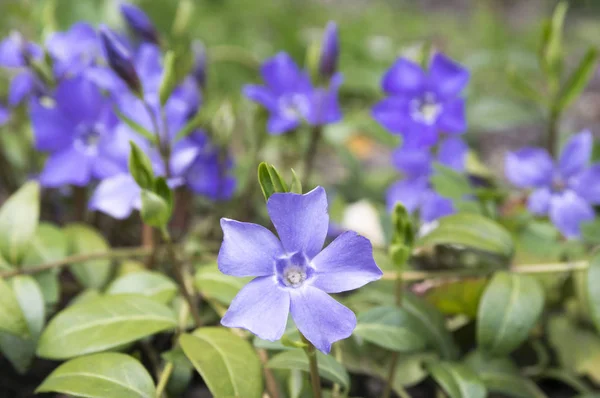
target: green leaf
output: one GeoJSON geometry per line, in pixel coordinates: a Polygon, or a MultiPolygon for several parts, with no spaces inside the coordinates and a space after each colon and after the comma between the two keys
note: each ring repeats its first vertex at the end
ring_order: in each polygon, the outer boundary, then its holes
{"type": "Polygon", "coordinates": [[[62,364],[50,374],[36,390],[35,393],[53,392],[63,394],[93,398],[117,397],[122,398],[154,398],[156,393],[153,380],[141,363],[130,356],[119,353],[98,353],[74,359],[62,364]]]}
{"type": "Polygon", "coordinates": [[[303,193],[301,180],[299,178],[294,170],[295,169],[291,169],[292,175],[292,181],[291,183],[289,192],[300,194],[302,194],[303,193]]]}
{"type": "Polygon", "coordinates": [[[154,186],[154,174],[151,160],[148,156],[137,144],[130,140],[130,153],[128,163],[130,173],[138,185],[143,189],[152,190],[154,186]]]}
{"type": "Polygon", "coordinates": [[[443,283],[428,290],[425,297],[427,301],[431,303],[443,313],[447,315],[457,315],[461,314],[466,315],[472,319],[476,318],[479,302],[482,294],[487,283],[487,279],[469,279],[443,283]]]}
{"type": "Polygon", "coordinates": [[[0,209],[0,255],[12,265],[16,265],[20,264],[38,227],[40,203],[40,188],[38,182],[28,182],[7,199],[0,209]]]}
{"type": "Polygon", "coordinates": [[[452,244],[464,246],[483,251],[494,253],[508,257],[512,256],[514,249],[514,243],[510,234],[499,224],[481,215],[469,213],[459,213],[438,219],[438,226],[430,232],[421,237],[416,244],[417,247],[428,246],[440,244],[452,244]]]}
{"type": "MultiPolygon", "coordinates": [[[[63,229],[68,239],[69,245],[69,252],[71,255],[97,253],[110,251],[110,247],[103,236],[96,230],[84,224],[70,224],[63,229]]],[[[79,282],[86,287],[99,289],[103,287],[110,277],[111,271],[111,263],[109,259],[98,259],[71,264],[70,269],[79,282]]]]}
{"type": "Polygon", "coordinates": [[[169,221],[171,217],[171,210],[168,203],[164,198],[153,192],[146,189],[143,189],[141,193],[141,210],[140,212],[142,220],[146,224],[156,228],[163,228],[169,221]]]}
{"type": "Polygon", "coordinates": [[[527,78],[523,76],[518,73],[516,67],[509,67],[508,72],[507,70],[508,81],[514,90],[518,93],[524,98],[528,99],[537,103],[541,104],[546,102],[546,98],[533,86],[531,84],[527,78]]]}
{"type": "Polygon", "coordinates": [[[486,387],[474,371],[462,364],[441,361],[428,364],[428,369],[435,380],[443,389],[446,394],[451,398],[485,398],[487,395],[486,387]]]}
{"type": "Polygon", "coordinates": [[[195,276],[195,286],[202,295],[204,297],[216,300],[225,305],[229,305],[233,299],[245,284],[253,278],[239,278],[226,275],[219,271],[217,265],[215,264],[200,267],[195,276]]]}
{"type": "Polygon", "coordinates": [[[435,191],[444,197],[455,200],[463,199],[467,195],[473,194],[473,190],[470,185],[468,178],[464,173],[457,172],[457,171],[441,164],[435,163],[434,168],[435,172],[430,179],[430,181],[435,191]]]}
{"type": "Polygon", "coordinates": [[[427,345],[427,341],[421,330],[421,324],[410,313],[403,309],[391,306],[383,306],[374,308],[365,312],[358,314],[357,319],[357,325],[353,334],[369,342],[393,351],[406,352],[422,350],[427,345]]]}
{"type": "Polygon", "coordinates": [[[26,275],[19,275],[11,279],[11,285],[22,312],[25,318],[29,332],[29,337],[24,338],[4,332],[0,332],[0,350],[20,374],[25,374],[28,370],[34,357],[38,339],[44,325],[45,319],[45,307],[44,298],[39,286],[33,277],[26,275]]]}
{"type": "Polygon", "coordinates": [[[169,303],[175,296],[177,292],[177,285],[170,279],[159,272],[149,271],[139,271],[126,274],[114,280],[107,288],[106,293],[109,294],[135,293],[147,296],[161,303],[169,303]]]}
{"type": "Polygon", "coordinates": [[[587,301],[591,318],[597,330],[600,331],[600,288],[599,290],[600,283],[600,253],[595,253],[590,260],[586,279],[587,301]]]}
{"type": "Polygon", "coordinates": [[[162,78],[159,90],[160,105],[164,106],[170,97],[178,82],[176,66],[177,58],[175,52],[170,50],[166,52],[164,59],[164,65],[162,78]]]}
{"type": "Polygon", "coordinates": [[[235,335],[227,329],[214,327],[206,327],[195,330],[192,334],[184,334],[178,339],[185,354],[200,374],[215,398],[228,397],[260,398],[263,391],[261,364],[259,359],[249,343],[245,340],[235,335]]]}
{"type": "Polygon", "coordinates": [[[478,375],[485,385],[489,392],[493,392],[516,398],[546,398],[545,394],[539,389],[535,383],[521,375],[518,367],[509,357],[490,357],[478,351],[474,351],[465,357],[465,364],[478,375]]]}
{"type": "Polygon", "coordinates": [[[30,337],[29,327],[28,326],[27,321],[21,309],[19,301],[8,283],[4,279],[0,278],[0,331],[3,331],[19,337],[30,337]]]}
{"type": "Polygon", "coordinates": [[[123,113],[115,106],[113,109],[118,117],[122,121],[130,128],[141,136],[153,143],[157,141],[156,135],[148,130],[140,124],[135,121],[127,116],[123,113]]]}
{"type": "Polygon", "coordinates": [[[421,329],[423,336],[427,338],[428,345],[435,349],[444,359],[455,359],[458,355],[458,349],[454,341],[452,336],[446,327],[446,322],[444,316],[433,306],[421,298],[409,292],[405,292],[403,296],[403,301],[402,305],[405,310],[413,315],[413,317],[421,323],[421,329]]]}
{"type": "MultiPolygon", "coordinates": [[[[27,268],[39,265],[43,263],[57,261],[62,259],[68,255],[68,242],[66,234],[59,228],[51,224],[42,222],[39,225],[35,235],[31,242],[23,260],[23,268],[27,268]]],[[[58,279],[59,269],[52,269],[45,271],[36,273],[33,276],[38,283],[44,297],[44,301],[50,306],[57,304],[60,298],[60,285],[58,279]]]]}
{"type": "MultiPolygon", "coordinates": [[[[335,383],[340,384],[346,391],[349,387],[349,376],[344,367],[331,356],[325,355],[318,351],[316,352],[319,372],[320,376],[335,383]]],[[[306,354],[303,350],[297,349],[279,353],[271,358],[267,364],[267,368],[278,369],[301,370],[309,373],[309,362],[306,354]]]]}
{"type": "Polygon", "coordinates": [[[507,272],[498,272],[494,276],[484,292],[479,305],[477,320],[477,341],[480,348],[487,353],[499,356],[507,355],[523,343],[542,312],[544,305],[544,295],[543,290],[535,278],[527,275],[511,274],[507,272]]]}
{"type": "Polygon", "coordinates": [[[177,322],[174,314],[169,308],[149,298],[138,295],[121,294],[117,295],[100,296],[67,308],[56,315],[50,322],[40,338],[37,354],[42,357],[52,359],[62,359],[111,349],[177,326],[177,322]]]}
{"type": "Polygon", "coordinates": [[[261,189],[266,201],[273,193],[280,192],[288,192],[287,185],[275,167],[264,162],[259,164],[258,171],[258,178],[261,189]]]}
{"type": "Polygon", "coordinates": [[[559,112],[565,109],[580,95],[587,85],[592,77],[595,70],[598,57],[598,51],[594,48],[590,48],[586,53],[575,70],[574,70],[561,90],[558,97],[556,107],[559,112]]]}

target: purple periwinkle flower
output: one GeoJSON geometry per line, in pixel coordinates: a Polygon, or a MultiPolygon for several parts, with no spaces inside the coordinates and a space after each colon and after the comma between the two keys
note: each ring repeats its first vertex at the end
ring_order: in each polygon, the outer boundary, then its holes
{"type": "Polygon", "coordinates": [[[112,111],[111,104],[95,85],[82,77],[66,80],[59,84],[52,99],[46,98],[32,101],[30,112],[34,134],[35,146],[37,150],[50,153],[40,177],[41,184],[48,187],[57,187],[68,184],[79,186],[87,185],[91,180],[105,178],[115,174],[126,168],[126,162],[115,155],[115,143],[113,129],[116,124],[116,118],[112,111]]]}
{"type": "Polygon", "coordinates": [[[201,89],[205,89],[206,85],[207,73],[206,69],[207,67],[207,59],[206,50],[203,44],[199,41],[195,41],[192,45],[192,49],[194,56],[194,62],[192,71],[192,75],[198,85],[201,89]]]}
{"type": "Polygon", "coordinates": [[[97,31],[90,24],[79,22],[73,25],[70,29],[64,32],[58,32],[51,34],[46,43],[46,48],[53,60],[54,74],[58,79],[66,78],[76,76],[83,72],[89,67],[95,64],[102,55],[100,44],[97,31]]]}
{"type": "Polygon", "coordinates": [[[338,61],[340,48],[337,24],[333,21],[329,21],[325,29],[321,46],[321,50],[319,62],[319,72],[321,76],[327,79],[331,78],[337,71],[338,67],[338,61]]]}
{"type": "Polygon", "coordinates": [[[146,13],[138,7],[128,3],[123,3],[120,7],[121,14],[122,14],[131,30],[144,41],[156,44],[160,43],[158,33],[154,25],[146,13]]]}
{"type": "Polygon", "coordinates": [[[127,48],[111,30],[105,26],[100,26],[100,35],[108,63],[113,71],[122,79],[133,92],[139,94],[142,92],[141,83],[135,68],[131,54],[127,48]]]}
{"type": "Polygon", "coordinates": [[[396,203],[402,203],[410,213],[419,210],[420,219],[427,223],[441,217],[454,213],[456,209],[451,199],[443,197],[433,190],[429,180],[434,171],[432,162],[436,161],[445,166],[458,171],[464,171],[465,157],[469,147],[459,138],[448,138],[440,144],[435,157],[428,151],[404,146],[394,151],[393,160],[395,167],[402,171],[405,178],[391,185],[388,190],[386,195],[388,211],[392,211],[396,203]]]}
{"type": "Polygon", "coordinates": [[[336,79],[329,89],[313,89],[308,72],[300,69],[289,55],[282,52],[266,61],[261,68],[261,74],[267,86],[250,85],[244,86],[244,94],[250,99],[261,104],[271,113],[267,125],[267,129],[270,134],[281,134],[299,127],[303,121],[311,125],[321,125],[336,122],[342,117],[337,102],[337,90],[341,81],[341,76],[336,79]]]}
{"type": "Polygon", "coordinates": [[[509,181],[518,188],[527,188],[533,190],[528,199],[527,208],[534,214],[542,216],[549,215],[551,221],[566,238],[578,238],[581,233],[580,227],[583,222],[590,221],[596,218],[592,205],[600,204],[600,164],[589,165],[593,143],[593,139],[590,131],[584,131],[575,135],[567,142],[560,155],[556,164],[545,149],[531,147],[523,148],[517,151],[507,153],[505,164],[505,174],[509,181]]]}
{"type": "Polygon", "coordinates": [[[0,126],[2,126],[7,123],[10,118],[10,112],[8,108],[0,104],[0,126]]]}
{"type": "Polygon", "coordinates": [[[466,129],[465,106],[464,99],[459,96],[469,81],[469,72],[463,67],[442,54],[438,53],[433,56],[429,69],[425,71],[417,64],[405,58],[399,58],[386,73],[382,81],[382,88],[388,96],[373,107],[372,112],[374,118],[384,127],[395,134],[401,134],[406,141],[419,145],[433,145],[437,140],[439,132],[454,134],[463,133],[466,129]]]}
{"type": "Polygon", "coordinates": [[[43,55],[43,51],[37,44],[29,42],[18,32],[12,32],[9,36],[0,42],[0,67],[17,68],[27,67],[32,59],[40,59],[43,55]]]}
{"type": "Polygon", "coordinates": [[[328,295],[358,288],[381,277],[382,273],[373,259],[372,246],[369,240],[352,232],[345,232],[322,250],[329,224],[326,193],[321,186],[306,194],[275,193],[268,200],[267,209],[279,238],[262,226],[223,218],[221,222],[224,238],[218,257],[218,266],[222,273],[238,277],[256,277],[238,293],[221,322],[224,326],[247,329],[263,339],[273,341],[282,338],[290,312],[299,331],[320,351],[328,354],[332,343],[350,336],[356,325],[356,318],[353,312],[328,295]]]}

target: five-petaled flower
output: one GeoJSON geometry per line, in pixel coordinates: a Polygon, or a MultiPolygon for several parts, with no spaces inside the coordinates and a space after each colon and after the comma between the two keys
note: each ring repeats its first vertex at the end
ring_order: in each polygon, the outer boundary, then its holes
{"type": "Polygon", "coordinates": [[[385,93],[389,96],[374,106],[372,110],[373,117],[384,127],[394,133],[403,135],[405,142],[420,145],[433,145],[437,140],[439,132],[458,134],[462,133],[466,130],[465,107],[464,99],[459,96],[469,81],[469,71],[442,54],[438,53],[434,55],[427,73],[419,65],[405,58],[399,58],[386,73],[383,78],[382,87],[385,93]]]}
{"type": "Polygon", "coordinates": [[[564,147],[556,165],[546,150],[539,148],[527,147],[507,154],[506,158],[505,169],[506,176],[512,184],[520,188],[529,188],[534,189],[528,199],[528,210],[537,215],[549,215],[551,221],[566,238],[579,238],[582,222],[594,220],[595,215],[592,205],[600,204],[600,164],[589,165],[593,142],[592,136],[589,131],[584,131],[573,136],[564,147]]]}
{"type": "Polygon", "coordinates": [[[445,140],[440,144],[435,157],[428,151],[404,146],[394,151],[392,161],[395,167],[402,171],[405,178],[392,184],[388,189],[386,197],[388,210],[392,211],[396,203],[402,203],[409,212],[420,211],[420,219],[424,222],[429,222],[441,217],[454,213],[456,210],[453,201],[438,194],[431,186],[430,178],[434,171],[432,162],[437,161],[442,165],[457,171],[463,171],[468,147],[460,138],[452,137],[445,140]]]}
{"type": "Polygon", "coordinates": [[[322,250],[329,224],[326,193],[321,186],[306,194],[274,193],[267,202],[268,212],[280,239],[267,229],[259,225],[226,219],[221,220],[224,238],[218,257],[219,269],[225,274],[240,277],[256,277],[244,287],[235,298],[221,322],[226,327],[244,328],[264,339],[274,341],[283,336],[289,312],[300,332],[320,351],[328,353],[333,342],[349,337],[356,326],[356,318],[353,312],[328,295],[358,288],[381,277],[382,273],[373,259],[372,246],[369,240],[352,232],[345,232],[322,250]]]}
{"type": "Polygon", "coordinates": [[[321,125],[333,123],[341,119],[341,113],[337,99],[337,92],[342,82],[342,76],[338,73],[332,77],[327,88],[314,88],[306,71],[300,69],[288,54],[281,52],[265,62],[261,68],[261,74],[267,86],[249,85],[244,86],[244,94],[250,99],[261,104],[271,113],[267,123],[267,129],[270,134],[281,134],[299,127],[305,121],[310,125],[321,125]]]}

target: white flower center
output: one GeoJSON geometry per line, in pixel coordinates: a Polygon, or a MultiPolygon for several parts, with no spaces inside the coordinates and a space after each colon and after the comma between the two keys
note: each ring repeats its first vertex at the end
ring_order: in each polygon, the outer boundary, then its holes
{"type": "Polygon", "coordinates": [[[306,280],[307,276],[306,272],[300,267],[294,266],[288,266],[283,273],[283,281],[286,286],[296,288],[302,285],[305,280],[306,280]]]}
{"type": "Polygon", "coordinates": [[[410,112],[413,119],[428,125],[434,124],[437,120],[442,110],[442,106],[438,103],[434,94],[430,92],[426,92],[423,97],[412,99],[410,103],[410,112]]]}

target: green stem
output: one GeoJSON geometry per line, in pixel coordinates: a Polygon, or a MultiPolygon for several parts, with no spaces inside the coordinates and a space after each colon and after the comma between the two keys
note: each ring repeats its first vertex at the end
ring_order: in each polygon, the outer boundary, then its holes
{"type": "Polygon", "coordinates": [[[156,390],[156,398],[160,398],[162,397],[170,377],[172,374],[174,367],[173,363],[171,362],[167,362],[164,368],[161,373],[156,390]]]}
{"type": "Polygon", "coordinates": [[[314,345],[304,336],[300,333],[302,340],[306,345],[304,350],[308,358],[309,362],[310,375],[311,383],[313,394],[313,398],[322,398],[321,385],[318,367],[318,362],[316,354],[316,349],[314,345]]]}
{"type": "Polygon", "coordinates": [[[558,141],[558,132],[559,134],[558,124],[560,117],[560,113],[553,107],[550,112],[549,124],[548,129],[547,145],[546,146],[549,153],[553,159],[557,155],[558,141]]]}
{"type": "Polygon", "coordinates": [[[314,167],[316,153],[318,149],[318,145],[322,137],[322,127],[318,125],[313,127],[311,134],[309,145],[305,153],[304,158],[304,177],[303,186],[308,187],[309,183],[314,167]]]}
{"type": "Polygon", "coordinates": [[[165,226],[161,230],[162,237],[166,244],[166,248],[172,264],[172,268],[178,282],[181,294],[187,302],[190,308],[190,311],[196,327],[202,326],[202,321],[197,303],[194,297],[193,287],[189,286],[185,277],[184,263],[179,261],[178,261],[171,237],[165,226]]]}

